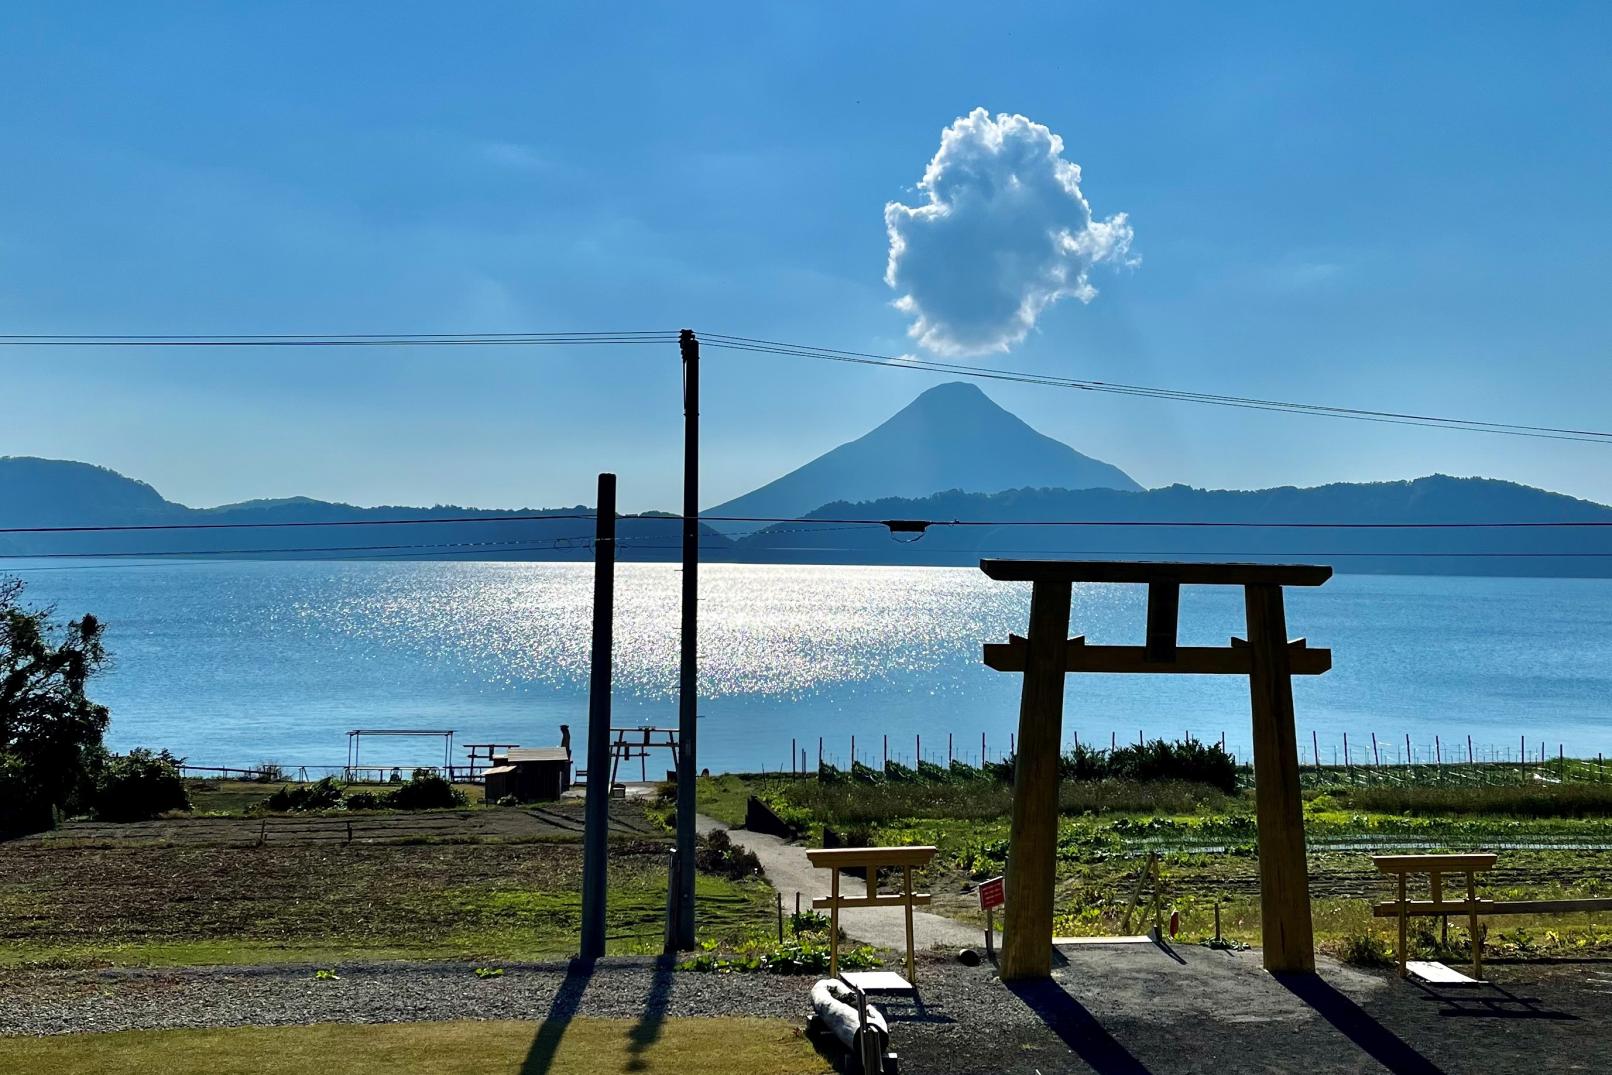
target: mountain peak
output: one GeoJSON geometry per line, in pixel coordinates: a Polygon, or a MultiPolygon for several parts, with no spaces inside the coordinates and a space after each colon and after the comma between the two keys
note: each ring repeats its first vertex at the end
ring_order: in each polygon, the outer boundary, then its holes
{"type": "MultiPolygon", "coordinates": [[[[797,518],[830,501],[866,501],[894,497],[921,497],[948,490],[989,493],[1024,487],[1097,488],[1138,491],[1142,488],[1121,470],[1040,433],[995,402],[975,384],[958,381],[932,386],[866,435],[839,446],[790,473],[747,494],[710,510],[712,514],[797,518]]],[[[729,533],[741,533],[758,528],[749,524],[715,524],[729,533]]]]}

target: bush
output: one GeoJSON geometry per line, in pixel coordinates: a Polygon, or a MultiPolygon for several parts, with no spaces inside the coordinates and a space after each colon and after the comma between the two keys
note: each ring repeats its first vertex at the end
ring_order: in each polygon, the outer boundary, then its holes
{"type": "Polygon", "coordinates": [[[386,807],[389,796],[367,791],[346,792],[343,797],[343,803],[348,810],[367,810],[382,809],[386,807]]]}
{"type": "Polygon", "coordinates": [[[389,805],[398,809],[408,810],[453,808],[466,805],[468,800],[464,793],[453,787],[451,783],[433,770],[425,769],[415,769],[410,780],[397,786],[388,797],[389,805]]]}
{"type": "Polygon", "coordinates": [[[1341,961],[1348,964],[1365,967],[1384,967],[1395,963],[1394,956],[1384,940],[1369,934],[1352,935],[1346,939],[1340,953],[1341,961]]]}
{"type": "Polygon", "coordinates": [[[760,861],[754,853],[733,844],[725,830],[715,830],[707,837],[702,837],[696,850],[696,866],[700,871],[725,877],[732,880],[743,880],[758,875],[761,871],[760,861]]]}
{"type": "Polygon", "coordinates": [[[170,810],[189,811],[192,806],[178,767],[182,762],[166,750],[156,753],[138,747],[124,756],[108,755],[100,765],[94,779],[93,808],[97,817],[104,820],[123,821],[147,820],[170,810]]]}
{"type": "Polygon", "coordinates": [[[271,795],[265,802],[267,809],[274,812],[307,811],[337,808],[343,804],[343,790],[333,777],[326,777],[311,784],[286,785],[271,795]]]}
{"type": "Polygon", "coordinates": [[[1207,745],[1197,740],[1172,743],[1157,739],[1143,745],[1121,748],[1109,753],[1107,776],[1138,781],[1176,780],[1209,785],[1229,795],[1237,791],[1236,762],[1217,744],[1207,745]]]}
{"type": "Polygon", "coordinates": [[[1091,781],[1103,779],[1109,775],[1108,759],[1106,753],[1078,742],[1073,749],[1060,757],[1060,775],[1064,780],[1077,781],[1091,781]]]}
{"type": "Polygon", "coordinates": [[[253,780],[258,783],[269,784],[282,782],[287,779],[283,766],[277,762],[269,761],[263,761],[257,766],[253,780]]]}

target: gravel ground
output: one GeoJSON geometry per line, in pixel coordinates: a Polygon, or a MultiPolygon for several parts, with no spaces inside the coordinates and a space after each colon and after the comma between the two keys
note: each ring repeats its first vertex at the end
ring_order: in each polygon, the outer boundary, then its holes
{"type": "MultiPolygon", "coordinates": [[[[904,1072],[1119,1073],[1273,1072],[1358,1073],[1605,1072],[1612,1052],[1612,963],[1494,965],[1495,985],[1441,994],[1379,972],[1358,971],[1323,961],[1321,976],[1284,983],[1261,971],[1257,954],[1130,945],[1070,948],[1049,983],[1009,989],[988,965],[974,968],[927,956],[917,969],[923,1000],[883,1003],[904,1072]]],[[[507,965],[504,977],[479,981],[472,965],[402,964],[338,967],[339,981],[316,981],[311,967],[221,968],[178,971],[12,972],[0,977],[0,1033],[36,1035],[138,1028],[473,1019],[554,1019],[579,1014],[647,1020],[684,1016],[758,1015],[805,1023],[810,978],[669,972],[646,960],[610,959],[585,976],[561,964],[507,965]]]]}

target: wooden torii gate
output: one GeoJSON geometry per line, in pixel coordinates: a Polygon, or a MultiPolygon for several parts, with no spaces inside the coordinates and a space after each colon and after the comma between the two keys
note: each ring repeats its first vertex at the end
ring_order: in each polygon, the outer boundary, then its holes
{"type": "Polygon", "coordinates": [[[1250,677],[1264,964],[1272,972],[1314,972],[1314,957],[1291,676],[1320,674],[1331,668],[1331,650],[1309,648],[1303,639],[1287,641],[1283,585],[1318,586],[1332,575],[1329,566],[1216,563],[1159,563],[986,559],[980,567],[993,580],[1033,583],[1028,636],[984,646],[984,663],[994,670],[1024,673],[1018,733],[1001,970],[1003,980],[1050,976],[1059,771],[1066,672],[1236,674],[1250,677]],[[1068,638],[1072,583],[1143,583],[1149,588],[1144,646],[1086,645],[1083,637],[1068,638]],[[1232,638],[1229,648],[1177,646],[1180,585],[1241,585],[1245,594],[1247,640],[1232,638]]]}

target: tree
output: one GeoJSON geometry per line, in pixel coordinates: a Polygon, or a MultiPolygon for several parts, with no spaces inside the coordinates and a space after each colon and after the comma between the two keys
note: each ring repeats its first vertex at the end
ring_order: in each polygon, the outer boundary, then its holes
{"type": "Polygon", "coordinates": [[[46,822],[53,809],[71,809],[86,802],[91,792],[93,774],[103,754],[102,740],[109,718],[108,708],[91,701],[84,692],[88,682],[107,662],[102,640],[104,627],[98,619],[88,614],[63,626],[54,621],[54,607],[30,609],[22,605],[23,582],[17,578],[0,578],[0,829],[46,822]]]}

